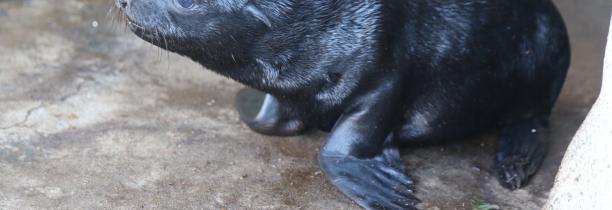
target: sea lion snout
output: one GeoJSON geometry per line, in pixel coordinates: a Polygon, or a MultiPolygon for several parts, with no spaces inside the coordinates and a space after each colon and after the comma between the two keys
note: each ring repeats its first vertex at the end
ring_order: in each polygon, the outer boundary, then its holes
{"type": "Polygon", "coordinates": [[[166,1],[133,0],[115,0],[115,6],[126,21],[128,28],[134,32],[142,38],[148,41],[156,43],[160,43],[162,39],[170,37],[169,29],[174,29],[176,32],[181,31],[170,20],[168,11],[168,5],[166,1]]]}
{"type": "MultiPolygon", "coordinates": [[[[209,1],[185,0],[114,0],[115,6],[123,17],[129,29],[141,38],[155,45],[200,61],[220,61],[215,64],[230,62],[234,64],[242,62],[242,58],[246,58],[247,49],[252,45],[256,38],[271,27],[274,19],[268,10],[281,14],[286,14],[279,8],[275,8],[276,3],[266,7],[259,7],[245,0],[209,1]],[[233,51],[221,54],[216,53],[221,49],[230,49],[233,51]],[[202,59],[202,55],[209,56],[209,59],[202,59]]],[[[216,66],[206,65],[211,69],[216,66]]]]}

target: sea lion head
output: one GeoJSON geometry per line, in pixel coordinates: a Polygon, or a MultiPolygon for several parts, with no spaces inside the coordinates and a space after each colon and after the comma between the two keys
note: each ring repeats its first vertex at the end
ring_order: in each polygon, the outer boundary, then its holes
{"type": "Polygon", "coordinates": [[[146,41],[165,49],[190,57],[195,60],[201,60],[202,55],[209,55],[217,58],[229,53],[235,61],[241,52],[232,52],[247,48],[249,43],[253,42],[254,38],[270,28],[272,23],[268,17],[250,0],[115,0],[115,4],[125,18],[128,26],[135,34],[146,41]]]}

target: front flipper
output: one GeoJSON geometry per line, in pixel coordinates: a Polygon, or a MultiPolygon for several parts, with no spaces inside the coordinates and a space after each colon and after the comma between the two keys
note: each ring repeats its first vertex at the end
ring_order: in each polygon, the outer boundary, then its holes
{"type": "Polygon", "coordinates": [[[333,184],[342,192],[359,205],[367,209],[418,209],[414,206],[420,202],[413,194],[414,188],[414,184],[412,180],[404,174],[401,165],[401,161],[396,147],[386,149],[380,156],[368,159],[361,159],[348,156],[327,156],[323,155],[319,156],[322,169],[333,184]]]}
{"type": "Polygon", "coordinates": [[[319,157],[320,167],[332,184],[358,204],[367,209],[418,209],[414,206],[420,201],[413,194],[413,182],[403,172],[399,152],[393,141],[393,137],[390,133],[398,115],[394,113],[399,103],[390,102],[393,97],[386,94],[391,92],[373,91],[375,92],[359,97],[347,110],[337,122],[321,151],[319,157]]]}

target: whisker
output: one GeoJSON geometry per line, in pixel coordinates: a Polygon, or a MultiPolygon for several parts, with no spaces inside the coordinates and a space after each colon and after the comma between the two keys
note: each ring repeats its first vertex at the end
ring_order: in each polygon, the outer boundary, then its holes
{"type": "MultiPolygon", "coordinates": [[[[160,46],[161,44],[159,36],[159,31],[157,27],[154,27],[155,35],[154,40],[156,41],[154,42],[156,46],[160,46]]],[[[158,53],[157,57],[158,55],[158,60],[161,60],[162,56],[162,53],[160,47],[158,47],[157,50],[158,53]]]]}
{"type": "Polygon", "coordinates": [[[116,8],[113,2],[111,0],[111,4],[106,14],[105,18],[106,20],[110,20],[110,28],[114,33],[116,30],[116,16],[119,16],[120,14],[117,10],[116,12],[116,8]]]}
{"type": "Polygon", "coordinates": [[[168,41],[165,35],[162,32],[162,37],[164,41],[165,46],[165,50],[167,58],[167,72],[171,71],[170,70],[170,52],[167,50],[169,50],[168,45],[168,41]]]}
{"type": "Polygon", "coordinates": [[[113,14],[115,10],[115,8],[114,4],[111,3],[111,5],[108,10],[106,14],[106,18],[114,18],[113,14]]]}
{"type": "Polygon", "coordinates": [[[123,24],[124,27],[123,28],[124,32],[127,32],[128,28],[128,20],[123,11],[121,11],[121,20],[123,24]]]}

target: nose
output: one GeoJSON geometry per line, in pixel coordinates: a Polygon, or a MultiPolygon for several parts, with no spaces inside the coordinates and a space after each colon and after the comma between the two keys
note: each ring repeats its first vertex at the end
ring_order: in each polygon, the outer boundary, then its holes
{"type": "Polygon", "coordinates": [[[115,0],[116,5],[118,8],[125,9],[127,8],[129,4],[129,0],[115,0]]]}

